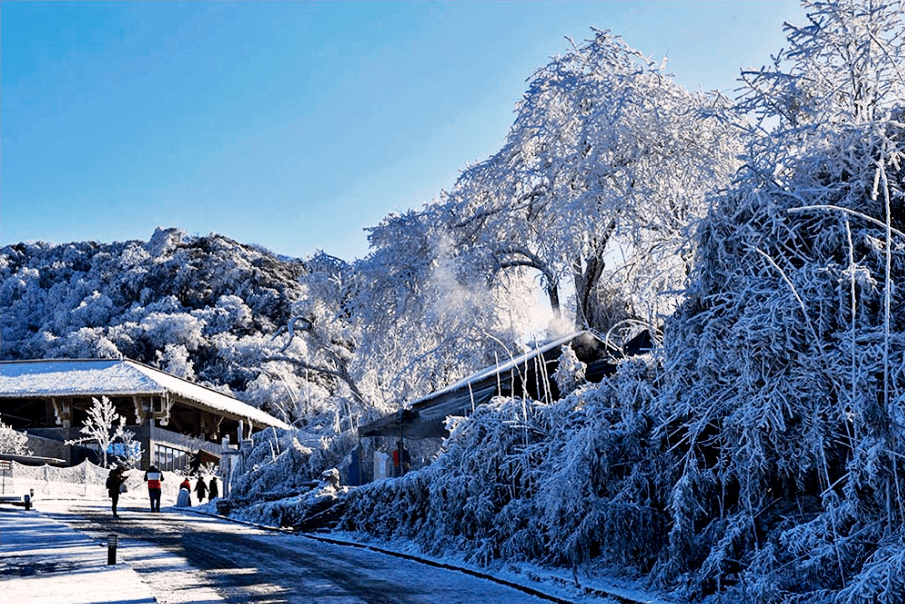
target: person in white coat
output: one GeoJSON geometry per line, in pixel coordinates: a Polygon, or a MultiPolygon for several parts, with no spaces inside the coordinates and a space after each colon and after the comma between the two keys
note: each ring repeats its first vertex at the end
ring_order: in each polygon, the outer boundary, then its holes
{"type": "Polygon", "coordinates": [[[186,478],[180,485],[180,489],[177,498],[176,507],[189,507],[192,505],[191,500],[191,486],[190,481],[186,478]]]}

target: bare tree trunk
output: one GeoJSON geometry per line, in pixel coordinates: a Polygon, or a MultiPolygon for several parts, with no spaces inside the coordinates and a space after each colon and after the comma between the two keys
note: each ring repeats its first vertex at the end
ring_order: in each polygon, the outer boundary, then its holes
{"type": "Polygon", "coordinates": [[[616,227],[615,221],[611,220],[607,227],[594,242],[594,254],[583,259],[579,258],[573,262],[573,275],[576,293],[576,318],[578,325],[584,328],[595,327],[594,323],[595,313],[594,308],[596,299],[594,295],[605,266],[603,254],[611,235],[616,227]]]}
{"type": "Polygon", "coordinates": [[[546,288],[546,292],[550,303],[551,311],[557,319],[561,318],[561,309],[558,288],[555,284],[549,284],[546,288]]]}

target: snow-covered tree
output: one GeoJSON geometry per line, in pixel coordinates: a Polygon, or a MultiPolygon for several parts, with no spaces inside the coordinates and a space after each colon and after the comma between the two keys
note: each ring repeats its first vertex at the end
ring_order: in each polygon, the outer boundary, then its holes
{"type": "Polygon", "coordinates": [[[80,438],[66,441],[67,445],[90,443],[96,443],[101,451],[103,468],[108,466],[108,452],[116,442],[123,446],[123,461],[128,465],[134,465],[141,457],[141,451],[132,431],[125,429],[125,418],[120,416],[111,400],[104,395],[101,399],[92,398],[92,405],[88,410],[87,416],[83,426],[80,431],[84,436],[80,438]]]}
{"type": "Polygon", "coordinates": [[[489,284],[485,274],[463,261],[449,235],[447,216],[441,206],[429,205],[423,211],[389,216],[370,231],[371,253],[357,264],[351,303],[356,324],[361,333],[359,350],[369,387],[375,392],[375,400],[389,403],[412,398],[442,387],[494,361],[495,357],[508,360],[531,311],[533,296],[524,283],[515,279],[489,284]]]}
{"type": "Polygon", "coordinates": [[[708,211],[707,195],[726,185],[738,166],[739,136],[729,119],[729,102],[718,95],[691,94],[678,85],[664,69],[608,32],[596,30],[594,38],[540,69],[532,78],[504,147],[491,158],[465,171],[448,197],[448,209],[459,247],[483,258],[483,265],[493,273],[516,267],[536,269],[555,311],[560,304],[561,281],[570,280],[576,297],[575,312],[578,325],[605,330],[629,313],[658,325],[660,315],[671,311],[677,299],[675,292],[684,286],[693,252],[689,244],[695,223],[708,211]]]}
{"type": "Polygon", "coordinates": [[[20,455],[29,455],[30,451],[27,445],[28,439],[28,435],[22,432],[18,431],[7,425],[0,420],[0,453],[20,455]]]}
{"type": "MultiPolygon", "coordinates": [[[[367,398],[358,385],[358,375],[355,370],[357,342],[349,312],[347,272],[351,268],[340,259],[319,253],[309,261],[308,272],[301,281],[303,292],[302,299],[292,306],[294,316],[274,334],[270,352],[265,359],[269,371],[276,376],[286,376],[281,366],[292,366],[297,374],[305,376],[304,383],[325,386],[330,392],[338,417],[337,432],[357,429],[363,408],[368,405],[367,398]]],[[[302,387],[310,393],[310,386],[302,387]]]]}
{"type": "Polygon", "coordinates": [[[836,2],[804,2],[811,24],[789,28],[790,51],[779,54],[773,67],[744,75],[749,85],[742,107],[758,113],[760,136],[749,149],[747,161],[734,186],[713,208],[701,233],[699,259],[688,301],[669,323],[664,354],[668,362],[660,411],[662,441],[684,455],[673,491],[669,562],[663,575],[684,576],[702,591],[741,581],[750,601],[806,600],[835,601],[900,602],[905,596],[905,586],[889,578],[901,572],[901,535],[905,521],[899,493],[905,492],[905,322],[901,283],[905,275],[905,78],[905,7],[901,2],[840,0],[836,2]]]}

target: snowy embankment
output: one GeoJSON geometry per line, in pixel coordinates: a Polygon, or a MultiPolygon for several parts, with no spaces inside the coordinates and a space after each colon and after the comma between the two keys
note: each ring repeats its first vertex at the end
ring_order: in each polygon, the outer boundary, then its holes
{"type": "Polygon", "coordinates": [[[655,494],[649,473],[655,458],[653,450],[645,446],[652,425],[640,410],[648,405],[654,360],[647,356],[622,363],[620,384],[634,383],[634,399],[620,401],[613,382],[587,386],[553,405],[518,399],[498,399],[495,403],[478,408],[471,417],[456,424],[439,457],[429,466],[399,479],[385,480],[350,491],[339,529],[391,542],[401,539],[428,556],[459,556],[464,563],[501,568],[526,562],[565,570],[570,581],[579,576],[604,576],[617,571],[627,577],[650,570],[666,534],[662,503],[651,499],[655,494]],[[605,558],[610,569],[599,566],[605,558]],[[648,506],[635,502],[648,498],[648,506]]]}

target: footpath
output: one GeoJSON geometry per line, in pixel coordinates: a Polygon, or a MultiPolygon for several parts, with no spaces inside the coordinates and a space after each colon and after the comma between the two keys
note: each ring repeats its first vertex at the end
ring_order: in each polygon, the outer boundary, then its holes
{"type": "Polygon", "coordinates": [[[0,590],[3,594],[3,602],[21,604],[156,604],[157,600],[151,594],[151,590],[131,567],[117,559],[117,564],[108,565],[108,543],[95,540],[33,509],[28,511],[9,505],[0,505],[0,590]]]}

